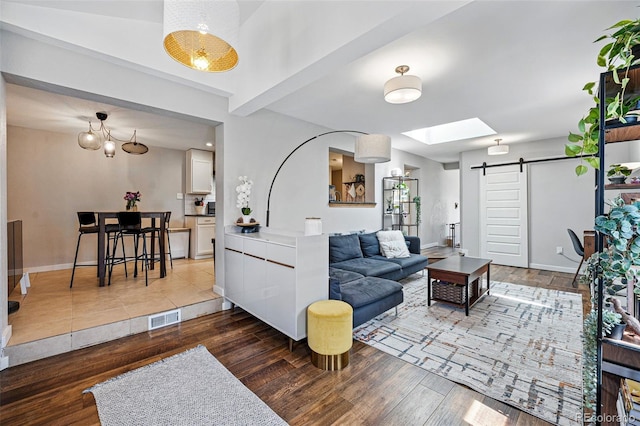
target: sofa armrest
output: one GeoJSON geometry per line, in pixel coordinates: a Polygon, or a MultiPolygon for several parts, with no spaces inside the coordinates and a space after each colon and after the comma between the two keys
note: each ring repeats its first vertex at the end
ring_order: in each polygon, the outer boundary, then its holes
{"type": "Polygon", "coordinates": [[[416,236],[404,236],[405,240],[408,244],[408,248],[410,253],[416,254],[420,254],[421,252],[420,242],[420,238],[416,236]]]}

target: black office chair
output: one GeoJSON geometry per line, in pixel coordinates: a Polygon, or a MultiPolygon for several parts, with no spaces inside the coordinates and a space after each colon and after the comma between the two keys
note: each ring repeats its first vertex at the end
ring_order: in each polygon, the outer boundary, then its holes
{"type": "MultiPolygon", "coordinates": [[[[115,258],[116,246],[119,238],[124,246],[123,236],[133,236],[134,246],[134,277],[137,277],[138,268],[137,263],[140,258],[143,262],[143,266],[145,273],[145,285],[148,286],[148,274],[149,258],[147,250],[146,237],[147,233],[151,232],[151,228],[142,228],[141,212],[118,212],[117,215],[119,230],[114,245],[112,258],[115,258]],[[142,252],[139,256],[138,251],[140,238],[142,238],[143,245],[142,252]]],[[[109,263],[109,274],[108,285],[110,285],[114,262],[109,263]]],[[[126,258],[125,260],[125,269],[126,267],[126,258]]]]}
{"type": "Polygon", "coordinates": [[[576,280],[577,277],[584,260],[584,248],[582,243],[577,235],[571,229],[567,229],[573,245],[575,251],[581,258],[581,260],[575,275],[572,282],[572,287],[577,287],[576,280]]]}
{"type": "MultiPolygon", "coordinates": [[[[83,235],[90,234],[98,234],[99,229],[94,212],[77,212],[79,224],[79,231],[73,266],[71,279],[70,282],[70,288],[72,288],[76,267],[83,266],[97,266],[97,264],[86,264],[78,265],[77,260],[81,238],[83,235]]],[[[118,226],[114,224],[107,224],[105,228],[105,232],[107,236],[107,242],[106,259],[108,263],[110,261],[109,256],[110,251],[109,249],[110,243],[116,236],[118,230],[118,226]]]]}

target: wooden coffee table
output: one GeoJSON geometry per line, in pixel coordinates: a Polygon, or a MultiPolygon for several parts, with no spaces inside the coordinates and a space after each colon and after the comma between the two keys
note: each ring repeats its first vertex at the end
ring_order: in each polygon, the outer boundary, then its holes
{"type": "Polygon", "coordinates": [[[431,306],[431,299],[454,304],[465,308],[465,315],[469,316],[469,308],[475,304],[478,300],[490,291],[490,265],[493,260],[463,256],[453,256],[426,266],[428,277],[428,306],[431,306]],[[482,276],[485,272],[487,276],[487,287],[482,289],[482,276]],[[439,286],[432,296],[432,280],[439,280],[435,285],[439,286]],[[471,292],[469,287],[471,284],[471,292]]]}

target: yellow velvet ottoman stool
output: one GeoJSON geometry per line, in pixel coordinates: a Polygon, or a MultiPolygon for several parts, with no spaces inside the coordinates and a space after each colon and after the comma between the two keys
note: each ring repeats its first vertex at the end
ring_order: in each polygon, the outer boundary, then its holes
{"type": "Polygon", "coordinates": [[[340,370],[349,364],[349,351],[352,346],[352,320],[353,310],[351,306],[343,301],[333,300],[323,300],[311,304],[307,310],[307,341],[312,352],[311,359],[314,366],[326,370],[340,370]]]}

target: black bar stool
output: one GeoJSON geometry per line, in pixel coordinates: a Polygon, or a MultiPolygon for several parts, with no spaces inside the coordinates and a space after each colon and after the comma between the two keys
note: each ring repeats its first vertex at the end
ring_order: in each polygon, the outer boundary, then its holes
{"type": "MultiPolygon", "coordinates": [[[[151,232],[153,228],[142,228],[142,221],[140,212],[118,212],[117,215],[119,230],[114,245],[112,258],[115,257],[118,239],[119,236],[124,246],[123,236],[129,235],[133,237],[134,245],[134,277],[137,277],[137,265],[138,259],[143,260],[143,266],[145,273],[145,285],[148,286],[148,268],[150,259],[147,252],[146,235],[151,232]],[[143,247],[142,254],[138,255],[138,251],[140,238],[142,238],[143,247]]],[[[109,263],[109,274],[108,285],[110,285],[114,262],[109,263]]],[[[125,269],[126,267],[126,258],[125,260],[125,269]]]]}
{"type": "MultiPolygon", "coordinates": [[[[77,260],[81,238],[83,235],[90,234],[98,234],[98,226],[94,212],[77,212],[79,224],[79,231],[72,272],[70,283],[70,288],[72,288],[76,267],[85,266],[97,266],[97,263],[91,264],[86,264],[78,265],[77,260]]],[[[112,224],[108,224],[105,228],[105,232],[107,236],[107,243],[106,258],[109,262],[109,247],[110,243],[116,236],[118,229],[118,225],[112,224]]],[[[123,252],[123,258],[124,256],[124,250],[123,252]]]]}
{"type": "MultiPolygon", "coordinates": [[[[165,223],[166,244],[165,254],[169,256],[170,264],[172,270],[173,268],[171,248],[169,226],[170,225],[171,211],[166,211],[164,215],[163,219],[165,223]]],[[[160,243],[160,239],[161,229],[159,225],[155,227],[150,227],[144,228],[146,235],[152,234],[150,236],[152,239],[154,236],[158,238],[158,244],[160,243]]],[[[161,259],[159,257],[155,257],[155,253],[152,253],[152,262],[157,262],[161,259]]]]}

